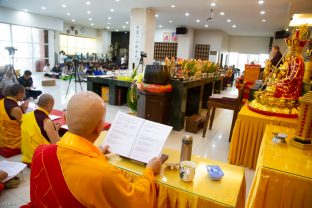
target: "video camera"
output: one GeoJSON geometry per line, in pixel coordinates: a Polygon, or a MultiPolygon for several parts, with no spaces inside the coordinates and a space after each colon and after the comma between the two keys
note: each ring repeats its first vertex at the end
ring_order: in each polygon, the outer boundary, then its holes
{"type": "Polygon", "coordinates": [[[15,54],[15,51],[19,50],[13,47],[5,47],[5,48],[9,53],[9,55],[15,54]]]}
{"type": "Polygon", "coordinates": [[[142,51],[141,52],[140,56],[141,54],[141,58],[146,58],[147,57],[147,53],[146,53],[142,51]]]}

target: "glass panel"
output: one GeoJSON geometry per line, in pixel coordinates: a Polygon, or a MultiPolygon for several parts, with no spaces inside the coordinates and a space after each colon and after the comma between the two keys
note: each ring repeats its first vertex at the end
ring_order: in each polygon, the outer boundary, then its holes
{"type": "Polygon", "coordinates": [[[238,59],[239,54],[235,52],[230,52],[229,55],[229,66],[231,66],[235,65],[235,67],[237,67],[238,59]]]}
{"type": "Polygon", "coordinates": [[[5,48],[5,47],[10,46],[10,42],[2,41],[0,41],[0,65],[5,65],[10,64],[10,58],[9,53],[5,48]]]}
{"type": "Polygon", "coordinates": [[[248,58],[250,59],[248,60],[249,62],[250,65],[253,61],[256,65],[257,64],[259,63],[259,55],[251,54],[250,53],[248,58]]]}
{"type": "Polygon", "coordinates": [[[45,49],[43,44],[33,44],[33,57],[36,58],[44,58],[45,56],[45,49]]]}
{"type": "Polygon", "coordinates": [[[0,40],[9,41],[10,41],[11,37],[10,39],[10,25],[8,24],[4,24],[0,23],[0,40]]]}
{"type": "Polygon", "coordinates": [[[32,28],[32,39],[33,43],[44,43],[44,30],[35,28],[32,28]]]}
{"type": "Polygon", "coordinates": [[[23,71],[28,70],[34,71],[33,68],[34,70],[32,63],[32,59],[30,58],[15,58],[14,61],[14,67],[17,71],[17,69],[21,70],[21,73],[23,73],[23,71]]]}
{"type": "Polygon", "coordinates": [[[248,64],[247,54],[239,54],[238,63],[237,69],[238,68],[242,71],[240,72],[244,71],[245,67],[245,64],[248,64]]]}
{"type": "Polygon", "coordinates": [[[32,44],[26,43],[13,43],[13,46],[17,49],[18,49],[15,53],[15,57],[18,58],[31,58],[32,56],[32,44]]]}
{"type": "Polygon", "coordinates": [[[263,67],[265,66],[265,62],[268,58],[269,60],[269,54],[260,54],[259,60],[259,64],[263,67]]]}
{"type": "Polygon", "coordinates": [[[18,26],[12,25],[12,32],[13,42],[25,42],[30,43],[31,41],[31,29],[30,27],[18,26]]]}

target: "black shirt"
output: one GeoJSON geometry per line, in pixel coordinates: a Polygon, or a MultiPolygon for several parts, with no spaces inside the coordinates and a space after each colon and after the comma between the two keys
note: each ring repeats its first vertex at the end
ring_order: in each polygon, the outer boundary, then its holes
{"type": "Polygon", "coordinates": [[[32,87],[33,83],[33,81],[31,77],[27,80],[26,80],[23,75],[22,77],[18,78],[19,83],[25,87],[32,87]]]}
{"type": "Polygon", "coordinates": [[[61,73],[61,68],[59,67],[54,66],[51,71],[55,73],[61,73]]]}
{"type": "Polygon", "coordinates": [[[271,64],[276,67],[279,67],[282,63],[283,65],[282,59],[281,62],[280,60],[282,57],[282,55],[280,51],[278,51],[271,60],[271,64]],[[279,60],[280,62],[279,64],[278,65],[279,60]]]}

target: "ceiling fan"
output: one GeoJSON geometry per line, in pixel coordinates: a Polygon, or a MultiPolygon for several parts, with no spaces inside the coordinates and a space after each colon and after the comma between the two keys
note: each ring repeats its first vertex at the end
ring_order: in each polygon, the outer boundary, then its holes
{"type": "Polygon", "coordinates": [[[211,11],[211,13],[210,17],[207,18],[207,21],[209,21],[213,20],[213,9],[209,10],[211,11]]]}

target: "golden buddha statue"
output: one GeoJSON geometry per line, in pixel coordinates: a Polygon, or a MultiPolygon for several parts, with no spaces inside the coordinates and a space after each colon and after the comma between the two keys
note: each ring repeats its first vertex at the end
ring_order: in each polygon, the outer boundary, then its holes
{"type": "MultiPolygon", "coordinates": [[[[288,50],[286,54],[283,58],[283,64],[278,67],[279,68],[273,67],[272,73],[267,68],[265,74],[265,82],[267,86],[265,90],[260,90],[254,93],[255,100],[249,103],[249,108],[254,111],[263,114],[268,115],[272,115],[284,117],[297,117],[298,111],[299,102],[298,101],[302,91],[302,83],[304,72],[304,60],[302,56],[302,50],[305,45],[307,41],[308,30],[307,25],[304,25],[294,30],[292,36],[286,39],[285,41],[288,46],[288,50]],[[269,71],[271,73],[267,75],[269,71]]],[[[268,62],[268,67],[270,67],[268,62]]]]}

